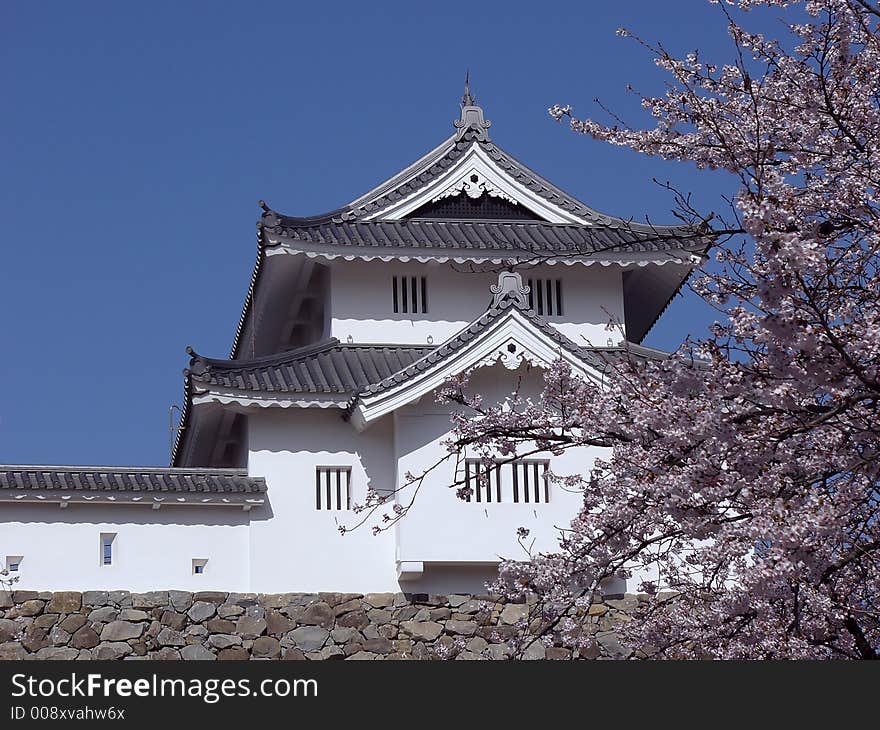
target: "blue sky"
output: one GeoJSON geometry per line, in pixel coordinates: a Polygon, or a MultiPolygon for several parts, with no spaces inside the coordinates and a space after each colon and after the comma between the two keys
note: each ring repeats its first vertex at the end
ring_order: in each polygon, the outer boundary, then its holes
{"type": "MultiPolygon", "coordinates": [[[[731,56],[723,19],[717,9],[699,0],[599,2],[512,3],[384,3],[5,2],[0,10],[0,54],[4,107],[0,120],[0,241],[0,328],[4,350],[0,366],[0,461],[8,463],[167,464],[169,404],[181,401],[186,344],[209,356],[227,355],[254,263],[258,199],[292,215],[310,215],[336,208],[402,168],[449,135],[468,67],[473,91],[492,123],[494,141],[599,211],[669,223],[672,199],[651,181],[654,176],[694,191],[707,209],[720,209],[733,181],[686,166],[651,160],[574,135],[545,112],[555,102],[574,104],[576,114],[599,113],[591,101],[596,96],[635,122],[643,117],[624,85],[658,93],[665,77],[635,42],[614,36],[623,25],[678,52],[697,48],[722,60],[731,56]]],[[[699,333],[713,316],[688,295],[677,300],[645,342],[672,349],[689,333],[699,333]]]]}

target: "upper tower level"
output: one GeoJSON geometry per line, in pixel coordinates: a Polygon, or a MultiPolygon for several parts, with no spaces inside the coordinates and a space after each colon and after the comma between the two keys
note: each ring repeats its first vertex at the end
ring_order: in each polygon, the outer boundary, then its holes
{"type": "Polygon", "coordinates": [[[568,194],[500,148],[490,137],[490,124],[466,85],[453,133],[439,145],[399,173],[339,209],[318,216],[296,217],[278,213],[265,204],[258,226],[258,259],[230,357],[242,360],[279,353],[333,336],[343,342],[437,345],[484,311],[487,286],[503,268],[514,268],[532,283],[532,307],[572,339],[607,344],[605,325],[611,317],[623,324],[627,340],[640,342],[707,248],[704,232],[686,226],[653,226],[602,214],[568,194]]]}
{"type": "Polygon", "coordinates": [[[186,374],[183,416],[172,459],[176,466],[242,466],[246,447],[245,421],[254,408],[336,408],[364,428],[414,392],[406,389],[412,374],[421,373],[418,386],[431,387],[446,370],[491,360],[514,346],[517,359],[535,345],[551,361],[560,341],[581,360],[598,350],[618,352],[640,342],[708,248],[706,232],[686,226],[653,226],[604,215],[573,197],[497,146],[489,132],[493,129],[467,87],[451,135],[413,164],[339,209],[309,218],[284,215],[262,203],[257,260],[229,360],[208,359],[193,352],[186,374]],[[503,272],[513,270],[525,293],[514,311],[493,309],[490,288],[503,272]],[[372,393],[385,380],[404,390],[372,393]],[[606,324],[613,317],[623,329],[609,332],[606,324]]]}

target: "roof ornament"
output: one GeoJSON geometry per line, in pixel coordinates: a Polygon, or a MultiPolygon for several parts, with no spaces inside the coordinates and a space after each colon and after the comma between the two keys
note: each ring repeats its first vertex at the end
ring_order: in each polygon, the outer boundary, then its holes
{"type": "Polygon", "coordinates": [[[462,98],[461,107],[469,106],[474,106],[476,101],[474,97],[470,94],[469,83],[469,68],[466,72],[465,86],[465,90],[464,94],[462,98]]]}
{"type": "Polygon", "coordinates": [[[183,371],[185,377],[189,377],[191,375],[201,375],[210,369],[204,359],[190,346],[186,346],[186,352],[190,357],[189,367],[183,371]]]}
{"type": "Polygon", "coordinates": [[[528,295],[530,291],[530,287],[523,285],[521,277],[518,272],[510,271],[503,271],[499,273],[497,284],[490,286],[490,290],[493,295],[492,307],[497,307],[502,305],[506,300],[511,299],[516,304],[524,308],[529,308],[528,295]]]}
{"type": "Polygon", "coordinates": [[[481,142],[489,142],[488,130],[492,122],[483,120],[483,109],[476,104],[476,99],[471,95],[469,83],[469,69],[466,74],[464,94],[461,101],[461,112],[460,119],[454,121],[454,125],[458,131],[455,137],[456,141],[461,140],[470,129],[475,132],[474,139],[481,142]]]}

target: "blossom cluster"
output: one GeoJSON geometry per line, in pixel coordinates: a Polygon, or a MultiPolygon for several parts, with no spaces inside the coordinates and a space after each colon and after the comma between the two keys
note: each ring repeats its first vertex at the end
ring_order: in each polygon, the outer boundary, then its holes
{"type": "Polygon", "coordinates": [[[739,658],[877,658],[880,647],[880,221],[880,9],[875,2],[856,0],[742,0],[722,4],[737,53],[730,63],[712,63],[695,52],[679,59],[645,41],[671,79],[664,95],[640,99],[652,122],[647,130],[575,117],[570,106],[553,106],[549,113],[577,132],[643,153],[729,173],[736,188],[730,221],[694,214],[694,221],[719,231],[713,261],[693,284],[693,290],[718,310],[718,320],[705,336],[688,341],[668,361],[645,361],[626,353],[607,358],[604,386],[579,381],[562,362],[546,372],[544,397],[536,403],[515,399],[497,407],[478,402],[461,381],[445,395],[467,406],[457,421],[451,450],[475,449],[492,459],[534,447],[556,453],[581,446],[605,446],[607,455],[584,473],[557,476],[583,491],[583,506],[555,552],[503,563],[496,588],[511,598],[535,597],[541,631],[578,648],[593,641],[585,619],[591,599],[611,577],[636,574],[656,576],[640,587],[652,596],[619,631],[639,656],[739,658]],[[787,6],[787,35],[778,41],[744,28],[744,12],[755,6],[787,6]]]}

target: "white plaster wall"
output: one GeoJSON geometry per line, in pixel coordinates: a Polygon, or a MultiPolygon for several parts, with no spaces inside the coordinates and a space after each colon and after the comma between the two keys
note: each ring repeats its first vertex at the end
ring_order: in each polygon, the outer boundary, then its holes
{"type": "Polygon", "coordinates": [[[251,590],[265,592],[314,591],[377,592],[398,590],[392,532],[374,536],[367,526],[343,536],[338,533],[338,524],[353,526],[360,517],[355,512],[315,510],[315,471],[318,466],[351,466],[352,504],[364,502],[368,483],[379,489],[390,489],[394,481],[392,419],[383,419],[362,435],[341,418],[341,409],[269,410],[249,416],[249,474],[266,478],[269,507],[254,509],[251,530],[251,590]]]}
{"type": "Polygon", "coordinates": [[[240,508],[181,506],[166,506],[157,511],[146,505],[95,505],[73,504],[63,510],[56,504],[4,504],[0,505],[0,562],[10,555],[23,555],[17,587],[40,590],[120,590],[143,591],[159,589],[245,591],[248,583],[248,517],[240,508]],[[101,563],[100,533],[115,533],[113,563],[107,567],[101,563]],[[208,558],[204,574],[192,575],[192,558],[208,558]]]}
{"type": "MultiPolygon", "coordinates": [[[[559,528],[567,528],[581,505],[581,493],[563,489],[559,484],[550,483],[550,503],[463,502],[449,486],[454,481],[455,463],[451,458],[428,475],[410,512],[397,526],[398,558],[407,561],[480,563],[505,558],[523,559],[527,557],[517,540],[517,528],[524,527],[530,530],[528,541],[537,552],[558,550],[559,528]]],[[[397,453],[401,478],[408,471],[417,475],[449,454],[442,442],[448,437],[449,411],[426,397],[417,405],[397,411],[397,453]]],[[[542,376],[539,370],[525,366],[513,372],[498,365],[477,371],[471,381],[471,389],[482,394],[486,403],[501,399],[518,386],[523,395],[538,397],[542,388],[542,376]]],[[[598,449],[573,449],[560,456],[537,454],[527,457],[550,460],[550,469],[560,474],[585,473],[599,453],[598,449]]],[[[505,499],[511,499],[509,472],[505,471],[505,499]]]]}
{"type": "MultiPolygon", "coordinates": [[[[317,466],[351,466],[353,503],[363,503],[368,483],[381,490],[402,486],[407,471],[420,475],[447,454],[442,442],[450,435],[450,410],[437,404],[432,394],[359,432],[341,418],[339,409],[266,409],[249,417],[249,473],[267,479],[269,506],[251,510],[251,590],[263,592],[310,591],[403,591],[432,593],[479,592],[495,574],[497,561],[503,557],[526,558],[516,539],[517,527],[527,527],[534,550],[556,551],[561,528],[567,528],[581,504],[581,494],[551,483],[551,501],[543,504],[462,502],[448,486],[454,480],[452,461],[431,472],[422,487],[409,514],[391,530],[373,536],[370,522],[343,537],[337,533],[340,523],[352,528],[360,518],[355,512],[315,510],[315,471],[317,466]],[[397,561],[425,562],[425,573],[418,579],[397,580],[397,561]]],[[[472,387],[488,400],[499,399],[518,386],[524,394],[539,395],[543,384],[541,371],[525,365],[513,373],[500,365],[476,371],[472,387]]],[[[587,471],[600,450],[580,449],[550,459],[552,469],[562,474],[587,471]]],[[[398,501],[408,500],[409,492],[401,492],[398,501]]]]}
{"type": "MultiPolygon", "coordinates": [[[[430,335],[434,344],[440,344],[480,316],[491,303],[490,285],[497,282],[497,272],[472,273],[468,264],[425,264],[393,262],[336,261],[331,269],[330,335],[345,343],[349,337],[356,343],[426,344],[430,335]],[[429,312],[425,314],[394,314],[392,302],[392,276],[427,276],[429,312]]],[[[579,344],[607,345],[610,337],[615,344],[621,339],[619,331],[609,332],[605,326],[611,317],[623,322],[623,296],[621,270],[617,266],[547,265],[521,271],[524,282],[531,276],[563,279],[563,317],[547,317],[553,325],[579,344]]]]}

